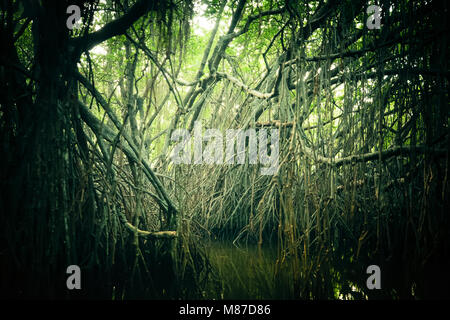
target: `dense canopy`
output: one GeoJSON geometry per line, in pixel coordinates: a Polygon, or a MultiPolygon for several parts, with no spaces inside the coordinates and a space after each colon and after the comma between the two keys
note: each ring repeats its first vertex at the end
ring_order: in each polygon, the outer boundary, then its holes
{"type": "Polygon", "coordinates": [[[187,0],[135,0],[67,1],[1,0],[0,5],[0,221],[0,290],[3,297],[86,298],[126,299],[131,298],[301,298],[421,298],[448,297],[450,261],[449,186],[449,50],[448,3],[444,1],[395,1],[187,0]],[[266,248],[273,248],[261,263],[261,255],[249,256],[251,264],[236,270],[237,261],[222,259],[222,243],[232,250],[254,245],[260,253],[266,248]],[[83,290],[67,290],[67,266],[78,265],[82,271],[83,290]],[[377,264],[382,272],[382,291],[366,287],[366,267],[377,264]],[[234,146],[229,138],[233,132],[241,135],[234,146]],[[275,170],[265,170],[270,163],[275,170]]]}

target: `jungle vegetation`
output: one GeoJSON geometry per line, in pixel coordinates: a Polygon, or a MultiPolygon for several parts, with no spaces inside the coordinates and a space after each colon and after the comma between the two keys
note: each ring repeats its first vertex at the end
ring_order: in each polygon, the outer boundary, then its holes
{"type": "Polygon", "coordinates": [[[2,297],[26,298],[179,299],[265,298],[308,299],[415,299],[449,297],[450,280],[449,167],[449,52],[448,1],[274,0],[134,0],[70,1],[0,0],[0,291],[2,297]],[[273,175],[260,175],[261,164],[173,164],[170,155],[175,147],[170,135],[179,128],[192,131],[197,120],[207,129],[279,129],[279,170],[273,175]],[[82,270],[82,290],[66,289],[66,267],[77,264],[82,270]],[[377,264],[382,272],[382,290],[368,290],[366,267],[377,264]],[[80,26],[71,30],[67,25],[69,4],[81,8],[80,26]],[[367,9],[372,3],[381,9],[380,29],[366,27],[371,19],[367,9]],[[234,253],[253,247],[245,260],[233,260],[234,253]]]}

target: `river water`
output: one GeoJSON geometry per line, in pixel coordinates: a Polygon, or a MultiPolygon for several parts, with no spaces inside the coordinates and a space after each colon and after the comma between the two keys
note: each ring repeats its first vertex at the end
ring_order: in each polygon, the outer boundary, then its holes
{"type": "Polygon", "coordinates": [[[272,245],[264,245],[260,247],[256,245],[248,245],[237,247],[231,243],[223,242],[211,242],[206,244],[207,253],[214,271],[217,275],[220,282],[221,288],[218,296],[212,298],[225,299],[289,299],[294,297],[293,286],[293,272],[292,268],[282,267],[277,257],[277,247],[272,245]]]}

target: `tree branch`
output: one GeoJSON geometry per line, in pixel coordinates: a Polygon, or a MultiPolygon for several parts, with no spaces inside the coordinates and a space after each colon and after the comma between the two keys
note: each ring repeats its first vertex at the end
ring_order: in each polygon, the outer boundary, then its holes
{"type": "Polygon", "coordinates": [[[129,222],[125,222],[125,226],[131,231],[133,232],[137,232],[138,235],[142,237],[154,238],[158,239],[165,238],[169,239],[177,237],[177,232],[175,231],[163,231],[151,232],[142,230],[136,227],[130,223],[129,222]]]}
{"type": "MultiPolygon", "coordinates": [[[[363,162],[369,161],[376,160],[380,158],[380,152],[378,151],[373,152],[369,153],[348,156],[343,158],[332,158],[314,154],[313,150],[303,145],[303,150],[307,156],[314,160],[331,165],[338,166],[350,163],[363,162]]],[[[438,156],[444,156],[447,154],[447,150],[443,149],[439,149],[431,148],[427,146],[396,146],[386,150],[381,151],[381,161],[386,159],[404,154],[417,153],[429,153],[434,154],[438,156]]]]}
{"type": "Polygon", "coordinates": [[[268,99],[274,96],[274,91],[270,93],[264,93],[250,88],[245,84],[241,82],[236,78],[226,73],[217,72],[216,75],[221,78],[225,78],[237,86],[241,88],[246,92],[251,95],[261,99],[268,99]]]}
{"type": "MultiPolygon", "coordinates": [[[[91,85],[87,79],[77,72],[76,77],[91,93],[107,113],[110,118],[119,131],[122,129],[122,125],[117,118],[114,113],[98,91],[91,85]]],[[[177,208],[168,196],[164,188],[159,180],[154,173],[150,166],[142,158],[142,163],[145,170],[144,171],[148,178],[162,198],[166,201],[166,210],[170,210],[172,209],[176,212],[178,212],[177,208]]],[[[99,132],[101,131],[102,125],[98,119],[93,115],[92,115],[87,107],[80,103],[80,112],[84,121],[89,125],[95,133],[94,129],[99,132]]],[[[130,137],[124,132],[121,133],[130,146],[130,149],[122,148],[123,151],[132,159],[136,162],[138,162],[139,149],[135,145],[130,137]]],[[[105,138],[109,139],[107,134],[105,138]]],[[[104,130],[109,128],[103,128],[104,130]]]]}
{"type": "Polygon", "coordinates": [[[139,0],[122,16],[108,23],[102,28],[99,30],[81,37],[73,39],[72,40],[78,58],[83,52],[84,52],[89,50],[104,41],[118,35],[124,34],[128,28],[134,24],[138,19],[150,11],[156,10],[158,3],[157,1],[139,0]]]}

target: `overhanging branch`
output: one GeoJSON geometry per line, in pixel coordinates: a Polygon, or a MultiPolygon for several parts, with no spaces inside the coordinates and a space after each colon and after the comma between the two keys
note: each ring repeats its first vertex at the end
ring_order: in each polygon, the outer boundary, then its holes
{"type": "Polygon", "coordinates": [[[89,50],[104,41],[118,35],[124,34],[127,29],[141,17],[150,11],[155,10],[158,5],[158,1],[139,0],[122,16],[106,24],[104,27],[97,31],[90,33],[85,36],[73,39],[73,43],[78,57],[84,52],[89,50]]]}
{"type": "Polygon", "coordinates": [[[216,75],[221,78],[225,78],[234,84],[242,89],[249,94],[258,98],[264,99],[268,99],[274,96],[274,91],[270,93],[264,93],[250,88],[245,84],[241,82],[236,78],[226,73],[218,72],[217,71],[216,75]]]}
{"type": "Polygon", "coordinates": [[[310,158],[317,161],[331,165],[338,166],[351,163],[364,162],[376,160],[380,159],[385,160],[392,157],[403,155],[408,155],[412,153],[433,154],[437,156],[444,156],[447,154],[447,150],[443,149],[432,148],[425,146],[396,146],[392,148],[386,150],[380,151],[382,152],[377,151],[369,153],[348,156],[343,158],[332,158],[314,154],[313,150],[303,145],[303,150],[306,155],[310,158]]]}

